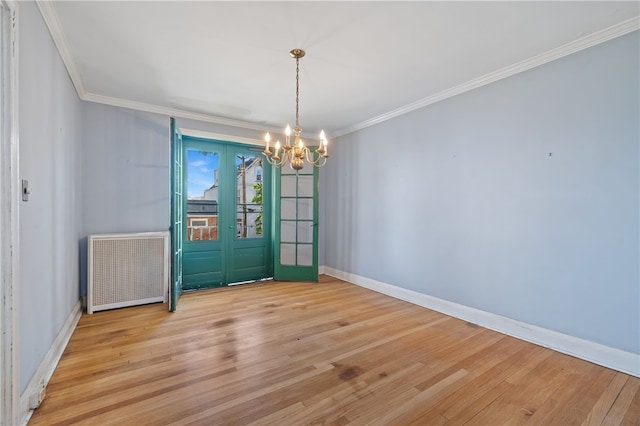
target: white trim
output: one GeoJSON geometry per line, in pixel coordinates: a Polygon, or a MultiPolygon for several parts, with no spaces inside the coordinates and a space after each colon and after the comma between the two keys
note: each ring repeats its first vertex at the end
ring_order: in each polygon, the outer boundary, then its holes
{"type": "Polygon", "coordinates": [[[195,228],[206,227],[210,226],[208,224],[208,220],[207,218],[195,217],[188,217],[189,221],[188,227],[195,228]],[[194,222],[198,222],[198,224],[194,224],[194,222]],[[204,224],[200,223],[204,221],[204,224]]]}
{"type": "Polygon", "coordinates": [[[412,103],[337,131],[332,133],[333,138],[339,137],[414,111],[424,107],[463,93],[503,79],[558,59],[640,29],[640,17],[635,17],[563,45],[541,54],[471,80],[412,103]]]}
{"type": "Polygon", "coordinates": [[[82,100],[92,102],[114,106],[142,111],[175,117],[183,118],[212,123],[262,131],[269,131],[276,132],[281,130],[274,127],[263,124],[217,116],[206,114],[187,111],[180,109],[117,98],[99,95],[91,93],[88,93],[82,96],[78,95],[82,100]]]}
{"type": "Polygon", "coordinates": [[[81,317],[83,311],[81,300],[78,300],[50,348],[20,398],[20,409],[22,420],[19,424],[26,425],[28,422],[34,410],[41,401],[47,386],[81,317]]]}
{"type": "Polygon", "coordinates": [[[211,139],[220,141],[247,144],[257,146],[266,146],[265,142],[262,140],[244,137],[210,132],[183,128],[180,128],[182,135],[191,137],[207,139],[211,139]]]}
{"type": "Polygon", "coordinates": [[[133,301],[128,301],[112,303],[107,303],[99,305],[98,309],[92,308],[91,311],[93,312],[89,312],[89,306],[87,309],[88,314],[92,314],[99,311],[108,310],[119,308],[129,307],[142,305],[156,303],[167,303],[167,291],[162,296],[158,296],[150,298],[137,299],[133,301]]]}
{"type": "Polygon", "coordinates": [[[103,240],[110,239],[114,239],[116,240],[125,238],[128,239],[144,239],[152,237],[159,238],[170,238],[170,231],[150,231],[148,232],[143,232],[121,233],[114,233],[94,234],[88,235],[93,239],[99,239],[103,240]]]}
{"type": "Polygon", "coordinates": [[[19,178],[18,88],[18,4],[13,1],[0,1],[1,34],[1,59],[0,82],[1,86],[0,153],[0,310],[0,424],[7,425],[15,424],[19,417],[19,328],[18,324],[19,312],[19,294],[17,290],[20,279],[19,208],[21,188],[19,178]]]}
{"type": "MultiPolygon", "coordinates": [[[[125,108],[178,118],[182,118],[240,128],[265,132],[271,132],[275,134],[283,134],[283,129],[270,125],[241,120],[201,113],[193,112],[175,108],[111,97],[90,93],[86,93],[82,95],[78,94],[81,100],[91,102],[125,108]]],[[[239,143],[244,139],[251,141],[245,143],[264,145],[264,141],[257,139],[239,137],[235,137],[239,143]]],[[[317,136],[306,132],[302,132],[302,136],[306,138],[315,140],[317,136]]],[[[201,132],[199,131],[193,130],[193,132],[201,132]]],[[[202,133],[208,133],[203,131],[202,133]]]]}
{"type": "MultiPolygon", "coordinates": [[[[433,95],[380,115],[331,133],[333,138],[357,131],[443,100],[519,73],[634,31],[640,29],[640,17],[635,17],[614,25],[525,60],[445,90],[433,95]]],[[[278,133],[283,130],[264,124],[200,113],[89,93],[85,91],[79,73],[71,55],[57,16],[50,1],[37,0],[38,7],[57,47],[78,94],[81,100],[171,116],[249,129],[278,133]]],[[[305,138],[314,137],[304,133],[305,138]]]]}
{"type": "Polygon", "coordinates": [[[640,355],[607,346],[512,319],[502,316],[434,297],[378,281],[325,266],[322,268],[324,273],[371,290],[464,320],[507,335],[514,337],[609,368],[640,378],[640,355]]]}
{"type": "Polygon", "coordinates": [[[81,99],[85,96],[86,92],[79,72],[71,54],[63,30],[56,13],[52,1],[45,1],[37,0],[36,3],[45,22],[60,55],[78,95],[81,99]]]}

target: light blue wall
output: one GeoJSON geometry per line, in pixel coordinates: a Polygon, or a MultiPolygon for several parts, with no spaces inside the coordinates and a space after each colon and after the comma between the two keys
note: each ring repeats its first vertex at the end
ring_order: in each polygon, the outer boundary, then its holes
{"type": "MultiPolygon", "coordinates": [[[[83,225],[81,246],[80,293],[86,295],[86,248],[88,235],[103,233],[162,231],[168,230],[170,225],[170,133],[168,116],[138,111],[88,102],[82,102],[83,117],[82,136],[84,153],[82,175],[82,221],[83,225]]],[[[181,128],[261,140],[261,132],[177,118],[177,124],[181,128]]]]}
{"type": "Polygon", "coordinates": [[[21,1],[18,6],[19,76],[19,164],[20,178],[29,180],[32,191],[30,201],[19,204],[20,239],[19,326],[20,380],[23,391],[57,336],[79,298],[78,288],[79,244],[82,203],[80,199],[82,148],[80,141],[81,115],[81,104],[35,3],[21,1]]]}
{"type": "Polygon", "coordinates": [[[168,230],[170,218],[170,177],[170,149],[168,118],[127,109],[83,102],[83,126],[82,130],[84,149],[82,196],[83,231],[85,235],[99,233],[162,231],[168,230]]]}
{"type": "MultiPolygon", "coordinates": [[[[84,150],[82,197],[83,233],[87,235],[98,233],[161,231],[168,230],[170,223],[170,133],[168,116],[138,111],[88,102],[83,102],[83,125],[82,130],[84,150]]],[[[253,131],[177,118],[177,125],[182,128],[260,139],[262,135],[253,131]]]]}
{"type": "Polygon", "coordinates": [[[324,205],[321,224],[325,240],[325,265],[344,271],[631,352],[640,353],[639,208],[639,76],[639,36],[637,32],[343,137],[333,143],[331,162],[322,173],[321,188],[324,205]]]}

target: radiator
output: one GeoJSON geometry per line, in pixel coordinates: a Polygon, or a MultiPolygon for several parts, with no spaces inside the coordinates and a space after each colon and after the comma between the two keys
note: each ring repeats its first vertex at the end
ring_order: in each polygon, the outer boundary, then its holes
{"type": "Polygon", "coordinates": [[[88,237],[88,280],[87,313],[91,314],[96,311],[159,302],[167,302],[169,275],[169,232],[152,232],[150,233],[112,234],[92,235],[88,237]]]}

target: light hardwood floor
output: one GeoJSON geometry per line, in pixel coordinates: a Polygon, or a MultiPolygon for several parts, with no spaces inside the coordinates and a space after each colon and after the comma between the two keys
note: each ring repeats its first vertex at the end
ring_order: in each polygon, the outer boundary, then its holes
{"type": "Polygon", "coordinates": [[[177,313],[168,313],[166,305],[158,304],[83,315],[47,389],[47,397],[31,418],[30,425],[248,425],[359,424],[392,425],[611,424],[640,425],[640,379],[562,354],[325,276],[319,284],[270,282],[184,294],[177,313]]]}

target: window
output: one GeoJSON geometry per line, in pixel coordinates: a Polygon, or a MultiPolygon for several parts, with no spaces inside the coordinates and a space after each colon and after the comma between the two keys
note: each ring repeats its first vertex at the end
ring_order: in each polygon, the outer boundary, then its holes
{"type": "Polygon", "coordinates": [[[194,227],[201,226],[207,226],[207,220],[205,219],[190,219],[190,226],[194,227]]]}

